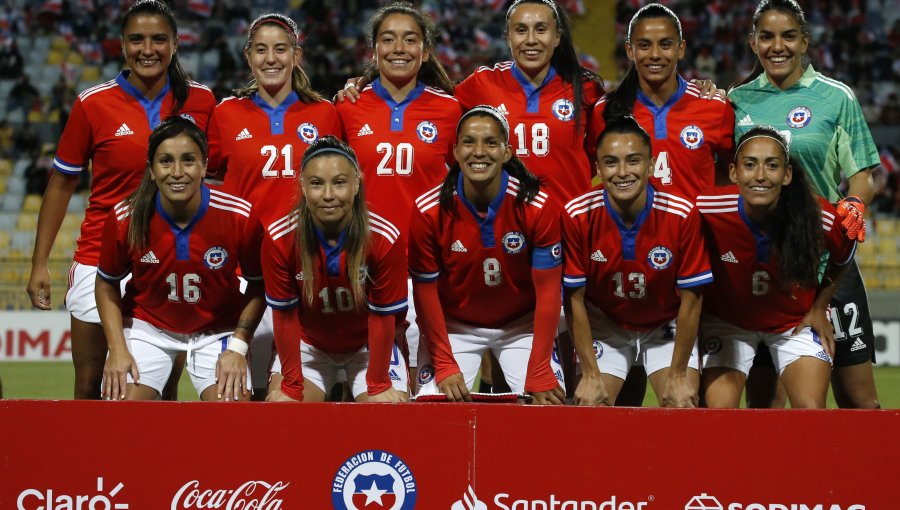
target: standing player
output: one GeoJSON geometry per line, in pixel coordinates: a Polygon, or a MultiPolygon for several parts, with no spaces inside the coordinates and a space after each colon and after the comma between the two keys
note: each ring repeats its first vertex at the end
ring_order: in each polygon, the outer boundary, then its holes
{"type": "Polygon", "coordinates": [[[720,194],[698,197],[697,206],[703,217],[706,242],[716,280],[705,291],[706,303],[701,323],[704,351],[702,382],[706,405],[710,407],[738,407],[746,378],[759,343],[764,343],[770,351],[792,406],[796,408],[824,408],[834,350],[834,337],[827,310],[839,278],[852,258],[856,242],[847,239],[841,231],[834,207],[823,198],[813,195],[802,167],[790,163],[786,141],[772,126],[757,126],[741,136],[735,160],[730,166],[730,179],[738,185],[720,194]],[[830,256],[825,276],[820,285],[817,268],[824,249],[830,256]]]}
{"type": "MultiPolygon", "coordinates": [[[[736,135],[741,135],[755,125],[773,125],[786,138],[792,158],[806,170],[818,193],[836,206],[849,238],[863,241],[865,237],[864,209],[874,196],[874,183],[870,170],[879,163],[879,156],[856,97],[848,86],[821,74],[805,62],[809,41],[809,34],[803,11],[794,0],[763,0],[753,16],[753,30],[749,37],[751,48],[758,58],[752,73],[728,93],[736,108],[736,135]],[[838,190],[842,177],[846,178],[849,186],[846,198],[838,190]]],[[[832,301],[832,318],[837,342],[831,383],[839,407],[879,408],[872,367],[874,359],[874,336],[864,284],[857,265],[853,262],[832,301]]]]}
{"type": "Polygon", "coordinates": [[[633,63],[616,89],[597,101],[591,114],[589,140],[594,140],[604,128],[607,119],[633,114],[643,128],[652,134],[655,163],[651,181],[658,190],[677,194],[692,200],[699,194],[716,184],[716,167],[720,168],[720,176],[725,177],[733,143],[734,113],[727,101],[718,95],[704,100],[699,87],[684,80],[677,72],[678,63],[684,57],[685,47],[679,19],[669,8],[653,2],[639,9],[630,21],[625,45],[626,53],[633,63]]]}
{"type": "MultiPolygon", "coordinates": [[[[290,19],[275,12],[259,16],[250,26],[244,54],[254,78],[247,88],[238,91],[235,97],[226,98],[216,108],[210,123],[210,179],[223,182],[220,190],[249,199],[263,225],[268,225],[287,214],[297,201],[299,164],[305,150],[319,137],[341,133],[340,122],[332,105],[311,88],[309,79],[300,65],[302,53],[299,43],[299,27],[290,19]]],[[[251,358],[253,363],[254,387],[258,390],[265,388],[272,357],[271,312],[267,311],[259,330],[251,358]]],[[[263,396],[265,391],[256,391],[257,395],[263,396]]]]}
{"type": "MultiPolygon", "coordinates": [[[[364,76],[373,82],[362,90],[356,103],[342,102],[337,105],[344,129],[344,137],[358,156],[366,183],[367,202],[401,230],[403,237],[407,238],[409,219],[416,198],[442,180],[453,159],[451,149],[455,139],[455,128],[461,114],[460,105],[451,95],[453,86],[435,52],[436,29],[431,17],[405,1],[383,6],[370,20],[372,45],[374,57],[364,76]]],[[[415,309],[411,306],[408,313],[410,326],[406,334],[410,366],[414,370],[418,365],[419,330],[415,320],[415,309]]],[[[412,282],[407,286],[411,297],[412,282]]]]}
{"type": "Polygon", "coordinates": [[[384,218],[367,210],[360,169],[352,149],[330,135],[313,143],[304,156],[301,167],[302,197],[296,211],[270,224],[263,246],[263,261],[267,301],[273,310],[274,328],[283,381],[269,393],[269,400],[323,401],[338,378],[338,372],[344,370],[356,401],[395,402],[408,400],[408,381],[405,364],[394,344],[395,322],[402,322],[407,303],[405,246],[399,230],[384,218]]]}
{"type": "Polygon", "coordinates": [[[110,399],[147,400],[159,398],[179,352],[187,351],[188,372],[202,400],[246,398],[246,352],[264,307],[258,251],[263,235],[247,201],[209,188],[201,184],[206,170],[207,144],[203,132],[190,121],[175,116],[159,125],[149,137],[148,168],[138,189],[125,201],[114,207],[106,222],[96,282],[96,300],[110,352],[105,366],[103,396],[110,399]],[[250,284],[246,295],[241,294],[235,272],[239,264],[250,284]],[[131,273],[124,297],[120,296],[120,281],[131,273]]]}
{"type": "Polygon", "coordinates": [[[581,367],[581,377],[575,391],[575,403],[582,405],[612,405],[632,365],[637,362],[645,367],[661,406],[692,407],[698,403],[699,368],[696,341],[702,298],[698,287],[713,281],[701,234],[699,214],[689,200],[655,189],[648,181],[653,164],[650,137],[631,116],[609,120],[597,143],[597,168],[606,185],[567,203],[564,226],[566,257],[564,283],[571,308],[570,325],[581,367]]]}
{"type": "MultiPolygon", "coordinates": [[[[55,171],[49,182],[39,215],[31,272],[27,290],[34,307],[45,311],[52,308],[48,257],[75,188],[87,168],[91,171],[91,194],[69,277],[65,305],[71,314],[72,354],[75,370],[75,398],[99,398],[107,345],[94,299],[94,284],[104,221],[113,207],[136,189],[145,171],[145,162],[138,155],[146,153],[148,136],[161,120],[171,115],[180,115],[193,121],[204,131],[216,101],[208,88],[188,79],[177,59],[177,26],[171,11],[163,2],[143,0],[133,4],[122,19],[122,50],[127,68],[115,79],[82,92],[75,102],[60,141],[54,164],[55,171]]],[[[172,397],[177,389],[177,376],[165,396],[172,397]]]]}
{"type": "Polygon", "coordinates": [[[452,401],[467,400],[484,353],[490,349],[495,355],[513,392],[529,391],[538,404],[562,404],[565,397],[560,373],[551,369],[551,349],[559,319],[561,266],[560,219],[555,203],[541,190],[539,182],[513,154],[509,141],[509,127],[502,112],[489,106],[479,106],[463,114],[457,128],[454,152],[457,161],[442,184],[419,198],[410,224],[409,263],[414,280],[414,297],[435,373],[419,375],[423,394],[442,392],[452,401]]]}

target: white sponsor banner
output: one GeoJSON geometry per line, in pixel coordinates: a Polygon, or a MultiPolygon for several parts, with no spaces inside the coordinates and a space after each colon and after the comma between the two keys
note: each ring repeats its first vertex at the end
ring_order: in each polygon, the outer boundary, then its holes
{"type": "Polygon", "coordinates": [[[1,311],[0,316],[0,361],[71,361],[70,316],[67,311],[1,311]]]}

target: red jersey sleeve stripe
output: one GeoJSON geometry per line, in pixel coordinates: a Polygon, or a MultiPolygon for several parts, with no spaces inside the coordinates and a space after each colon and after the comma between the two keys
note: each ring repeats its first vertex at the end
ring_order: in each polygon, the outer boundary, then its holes
{"type": "Polygon", "coordinates": [[[210,189],[210,193],[212,197],[213,196],[225,202],[236,204],[240,204],[244,206],[248,211],[252,208],[252,204],[246,200],[236,196],[217,190],[210,189]]]}
{"type": "Polygon", "coordinates": [[[440,271],[429,273],[416,271],[415,269],[410,268],[409,272],[413,279],[420,282],[432,282],[437,280],[440,275],[440,271]]]}
{"type": "Polygon", "coordinates": [[[711,271],[707,271],[696,275],[685,277],[679,277],[676,282],[676,286],[679,288],[690,288],[711,283],[713,280],[713,275],[711,271]]]}
{"type": "Polygon", "coordinates": [[[84,165],[78,165],[66,162],[56,157],[53,162],[53,165],[56,170],[62,173],[71,175],[78,174],[82,173],[84,169],[84,165]]]}
{"type": "Polygon", "coordinates": [[[268,305],[274,309],[283,310],[288,310],[295,307],[299,302],[299,297],[288,298],[284,299],[280,299],[274,298],[267,294],[266,295],[266,301],[268,305]]]}
{"type": "Polygon", "coordinates": [[[392,243],[401,235],[399,229],[386,219],[370,211],[369,214],[370,221],[370,225],[375,225],[388,231],[392,233],[394,239],[391,239],[392,243]]]}
{"type": "Polygon", "coordinates": [[[217,209],[229,211],[236,213],[249,218],[249,213],[245,210],[240,208],[227,206],[214,201],[210,199],[209,206],[217,209]]]}
{"type": "Polygon", "coordinates": [[[127,276],[131,272],[130,270],[120,275],[111,275],[104,271],[102,268],[98,267],[97,274],[105,281],[109,283],[116,284],[127,276]]]}
{"type": "Polygon", "coordinates": [[[563,286],[567,288],[578,288],[586,286],[587,278],[583,275],[575,275],[563,274],[563,286]]]}
{"type": "Polygon", "coordinates": [[[369,310],[380,315],[392,315],[403,311],[408,308],[408,299],[404,299],[396,302],[384,305],[369,303],[368,306],[369,310]]]}

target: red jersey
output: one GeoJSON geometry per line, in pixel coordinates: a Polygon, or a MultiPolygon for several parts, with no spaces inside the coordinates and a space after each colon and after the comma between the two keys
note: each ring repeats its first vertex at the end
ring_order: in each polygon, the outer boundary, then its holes
{"type": "Polygon", "coordinates": [[[546,269],[560,266],[562,260],[559,210],[545,192],[539,192],[531,202],[521,202],[515,199],[519,189],[519,180],[502,171],[500,192],[490,205],[486,218],[481,218],[471,204],[461,193],[463,186],[461,173],[451,209],[445,211],[438,202],[440,186],[418,198],[410,226],[409,263],[411,276],[418,281],[437,281],[441,307],[445,315],[475,326],[496,328],[535,310],[535,292],[531,268],[546,269]]]}
{"type": "Polygon", "coordinates": [[[340,122],[332,104],[326,101],[307,104],[300,101],[296,93],[292,92],[279,106],[273,108],[256,94],[249,97],[224,99],[215,109],[209,126],[209,153],[208,176],[212,181],[223,182],[220,190],[244,197],[253,203],[255,213],[263,224],[267,225],[286,214],[296,206],[300,191],[299,175],[302,158],[307,147],[319,138],[328,135],[341,136],[340,122]]]}
{"type": "Polygon", "coordinates": [[[456,99],[439,89],[420,84],[400,103],[395,102],[378,78],[372,83],[364,88],[355,104],[344,102],[336,105],[343,127],[343,137],[355,151],[364,175],[366,199],[373,209],[380,211],[406,235],[411,211],[416,198],[441,181],[446,175],[448,166],[455,161],[452,151],[456,138],[456,127],[461,115],[461,109],[456,99]]]}
{"type": "MultiPolygon", "coordinates": [[[[658,190],[683,196],[692,200],[702,192],[715,186],[715,155],[720,152],[729,153],[733,147],[735,115],[729,101],[716,95],[713,99],[700,99],[698,87],[677,76],[679,88],[662,107],[658,107],[638,89],[633,114],[638,123],[650,134],[653,155],[655,163],[651,181],[658,190]]],[[[605,127],[603,116],[606,105],[606,97],[597,101],[591,113],[588,138],[591,150],[595,150],[596,140],[605,127]]]]}
{"type": "MultiPolygon", "coordinates": [[[[698,196],[697,207],[702,214],[704,235],[716,281],[705,290],[704,311],[744,329],[772,333],[781,333],[796,326],[811,308],[817,292],[816,287],[800,287],[784,288],[784,282],[778,272],[777,254],[771,248],[772,239],[762,233],[745,214],[743,200],[734,186],[717,195],[698,196]]],[[[841,233],[834,207],[819,196],[825,246],[834,262],[843,266],[851,261],[855,250],[855,242],[848,239],[841,233]]]]}
{"type": "Polygon", "coordinates": [[[576,126],[574,100],[572,86],[560,79],[552,65],[542,85],[534,88],[513,62],[502,62],[491,68],[482,66],[459,84],[453,93],[466,110],[481,104],[493,105],[506,115],[511,130],[510,141],[515,153],[532,173],[545,179],[549,195],[563,203],[589,190],[593,173],[584,149],[585,129],[591,106],[603,91],[594,81],[585,81],[583,107],[580,125],[576,126]]]}
{"type": "Polygon", "coordinates": [[[619,326],[629,330],[650,330],[676,318],[680,302],[677,289],[690,288],[710,283],[713,279],[703,242],[699,214],[689,200],[656,190],[648,184],[646,205],[630,228],[625,227],[620,217],[612,207],[607,205],[607,191],[600,187],[568,203],[563,224],[566,250],[564,286],[570,288],[586,287],[586,298],[619,326]]]}
{"type": "MultiPolygon", "coordinates": [[[[129,71],[123,71],[117,78],[83,91],[75,101],[59,142],[54,167],[57,171],[69,175],[78,175],[89,169],[91,173],[91,192],[74,258],[79,263],[96,266],[98,262],[103,228],[110,210],[137,188],[146,170],[149,134],[157,125],[171,115],[175,102],[168,83],[155,99],[149,100],[127,80],[129,71]]],[[[190,80],[188,97],[179,114],[191,120],[204,132],[215,105],[215,99],[209,88],[190,80]]]]}
{"type": "Polygon", "coordinates": [[[196,215],[185,228],[179,228],[163,210],[157,194],[155,213],[149,222],[149,245],[139,251],[126,243],[131,211],[123,202],[114,207],[105,224],[98,271],[100,277],[117,286],[120,280],[131,273],[122,302],[122,316],[136,318],[168,331],[187,334],[205,331],[232,331],[236,326],[247,299],[240,291],[236,270],[239,264],[246,280],[262,280],[258,251],[262,241],[262,231],[258,221],[252,217],[250,202],[203,186],[201,205],[196,215]]]}
{"type": "MultiPolygon", "coordinates": [[[[398,229],[379,215],[369,212],[370,232],[369,246],[363,273],[353,277],[365,279],[367,308],[356,308],[347,268],[347,258],[343,246],[343,235],[335,247],[328,246],[319,231],[320,251],[313,269],[318,293],[310,305],[303,291],[303,275],[310,270],[303,268],[296,249],[297,219],[296,214],[286,216],[269,225],[263,246],[263,269],[265,280],[267,303],[275,310],[297,310],[302,327],[304,341],[325,352],[343,353],[356,351],[368,343],[368,315],[372,313],[386,315],[406,313],[408,297],[405,245],[398,229]]],[[[388,368],[384,367],[382,373],[387,374],[388,368]]]]}

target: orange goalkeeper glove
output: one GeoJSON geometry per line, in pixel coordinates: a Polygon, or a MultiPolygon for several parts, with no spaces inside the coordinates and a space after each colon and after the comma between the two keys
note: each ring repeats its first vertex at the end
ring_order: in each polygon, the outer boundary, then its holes
{"type": "Polygon", "coordinates": [[[865,236],[866,230],[864,217],[865,205],[861,198],[854,196],[850,196],[838,202],[837,207],[837,211],[842,220],[842,225],[848,238],[857,241],[861,243],[865,241],[865,236]]]}

